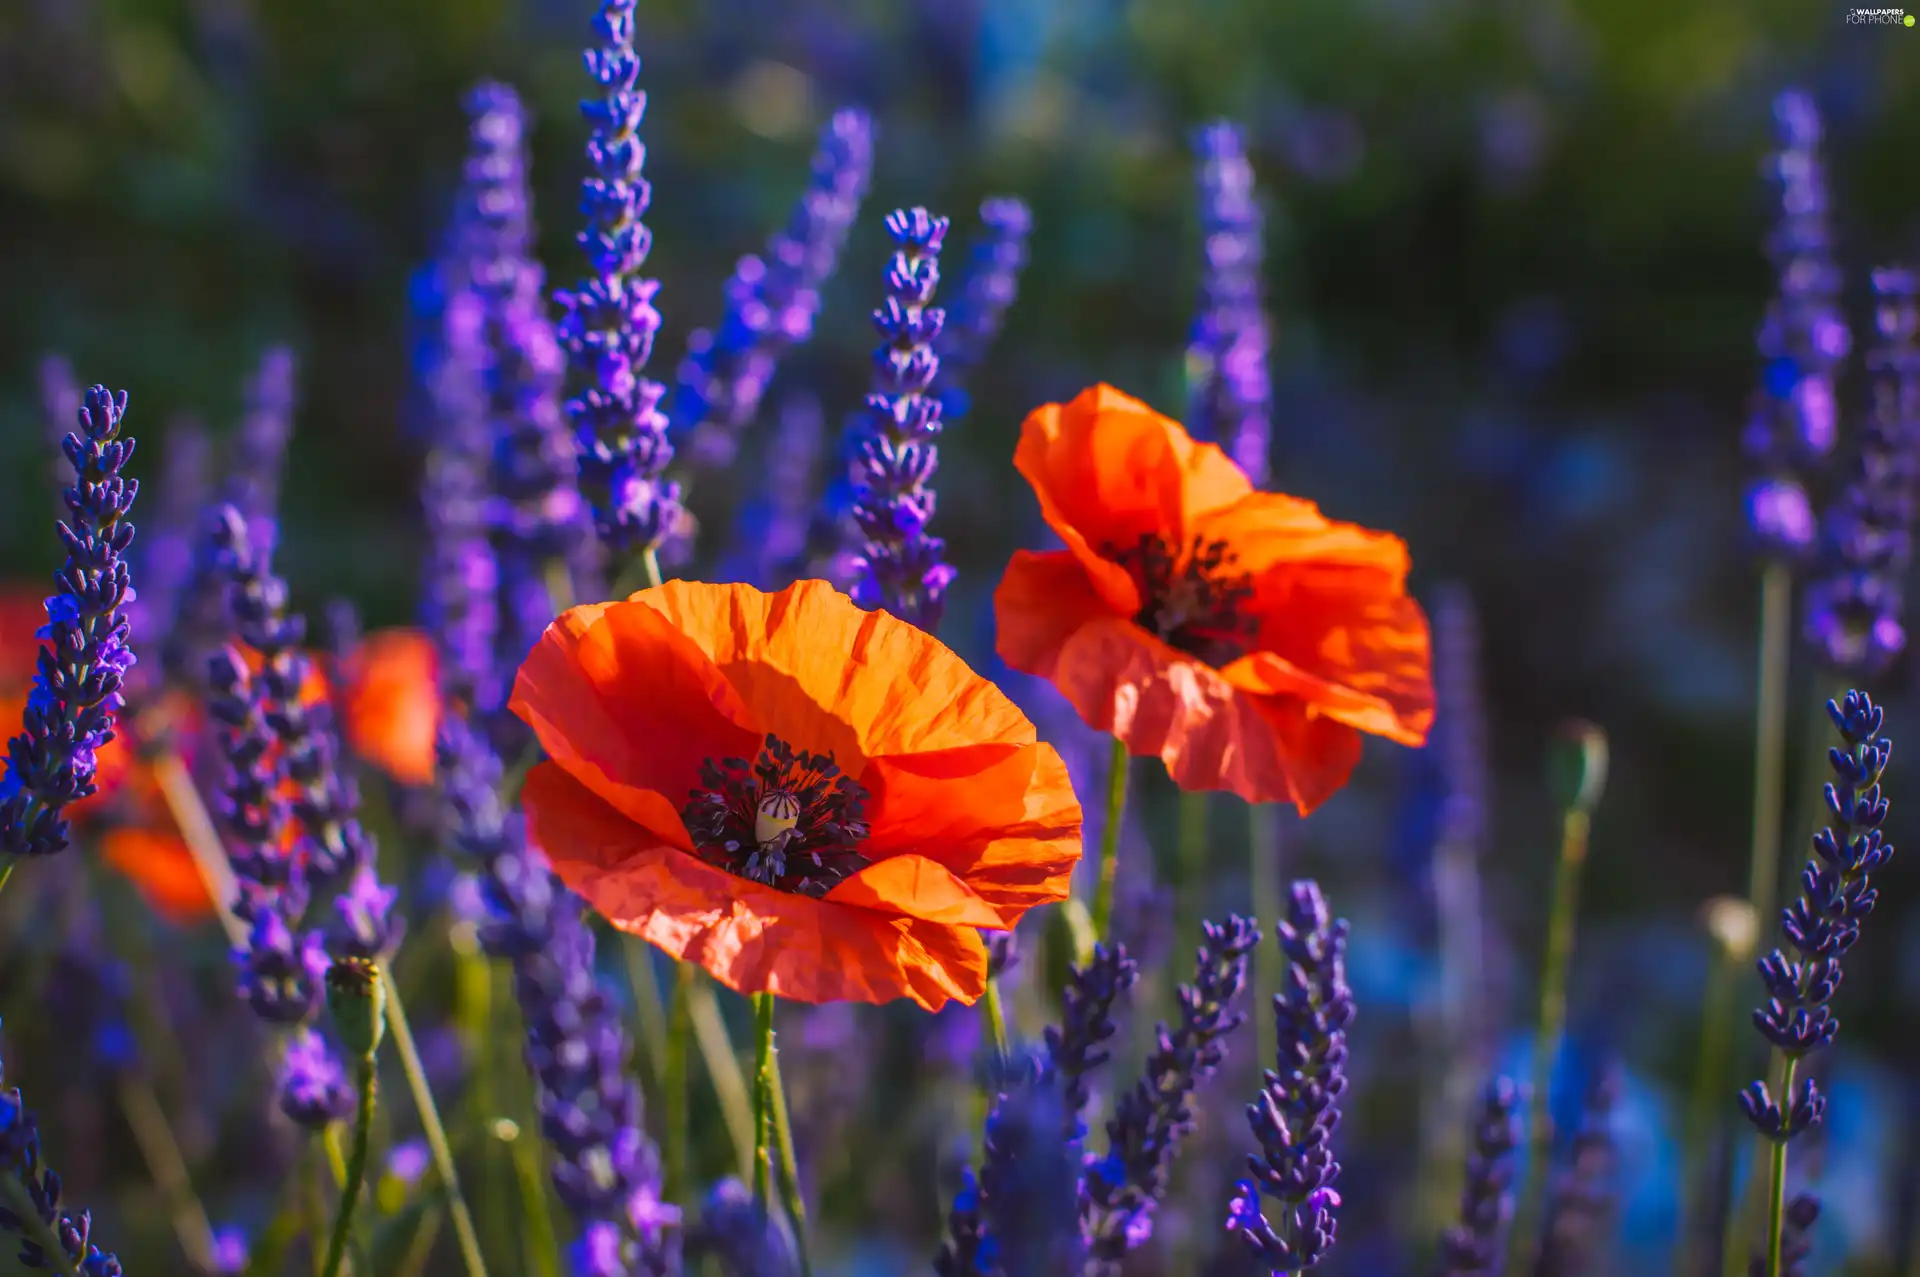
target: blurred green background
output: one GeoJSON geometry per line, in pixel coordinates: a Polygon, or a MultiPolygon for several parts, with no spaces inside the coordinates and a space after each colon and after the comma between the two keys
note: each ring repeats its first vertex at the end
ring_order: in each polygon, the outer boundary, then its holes
{"type": "MultiPolygon", "coordinates": [[[[954,217],[959,242],[986,194],[1021,194],[1035,209],[1032,260],[1006,333],[975,383],[975,412],[944,441],[939,524],[963,573],[948,633],[967,652],[990,650],[979,603],[1033,521],[1008,457],[1025,411],[1106,379],[1176,413],[1198,270],[1190,130],[1217,115],[1245,122],[1269,220],[1267,284],[1275,323],[1274,483],[1410,540],[1419,590],[1463,581],[1480,605],[1500,792],[1494,819],[1494,913],[1522,956],[1536,952],[1553,827],[1538,784],[1540,743],[1556,718],[1580,713],[1611,730],[1615,776],[1597,828],[1574,1018],[1624,1043],[1635,1067],[1672,1085],[1686,1078],[1703,959],[1691,917],[1706,896],[1742,888],[1748,825],[1754,575],[1740,553],[1738,428],[1758,369],[1751,339],[1773,281],[1758,246],[1772,213],[1759,174],[1776,90],[1805,84],[1826,112],[1838,232],[1858,347],[1866,335],[1865,269],[1920,250],[1920,29],[1845,26],[1840,5],[1760,0],[646,0],[640,14],[657,276],[666,324],[653,371],[669,377],[689,329],[716,321],[731,264],[776,228],[803,181],[815,129],[836,105],[864,105],[879,123],[874,187],[809,346],[781,376],[817,388],[834,419],[860,402],[890,207],[917,202],[954,217]]],[[[0,576],[37,578],[56,561],[37,360],[65,352],[84,380],[129,388],[145,474],[168,422],[188,414],[230,430],[244,377],[267,345],[286,340],[300,353],[301,404],[284,499],[283,564],[304,604],[351,594],[374,625],[407,622],[414,610],[419,446],[405,435],[407,277],[436,241],[465,145],[461,92],[483,76],[512,81],[537,114],[533,159],[542,256],[556,284],[572,278],[587,0],[0,0],[0,576]]],[[[1920,892],[1896,869],[1845,994],[1843,1068],[1856,1069],[1869,1125],[1897,1126],[1920,963],[1920,892]]],[[[1393,751],[1374,748],[1364,778],[1305,828],[1308,862],[1336,882],[1391,893],[1400,855],[1393,751]]],[[[1864,1254],[1895,1246],[1897,1205],[1886,1190],[1852,1227],[1864,1254]]],[[[1907,662],[1884,686],[1894,737],[1920,729],[1907,662]]],[[[1894,834],[1909,826],[1909,769],[1896,754],[1894,834]]],[[[1865,401],[1856,377],[1844,386],[1843,429],[1865,401]]],[[[750,447],[735,492],[759,482],[750,447]]]]}

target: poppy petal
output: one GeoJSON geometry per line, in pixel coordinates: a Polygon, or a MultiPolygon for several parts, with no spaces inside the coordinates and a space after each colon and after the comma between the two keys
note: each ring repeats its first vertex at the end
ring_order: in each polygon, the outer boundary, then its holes
{"type": "Polygon", "coordinates": [[[998,929],[1007,926],[1001,915],[959,878],[942,865],[921,855],[901,854],[878,860],[835,886],[823,899],[829,902],[872,910],[883,914],[905,916],[945,925],[998,929]]]}
{"type": "Polygon", "coordinates": [[[953,998],[972,1003],[985,991],[986,948],[973,928],[884,915],[871,909],[783,892],[735,876],[658,842],[561,769],[543,767],[530,774],[524,800],[532,835],[563,882],[617,928],[642,937],[675,957],[701,965],[728,987],[744,992],[767,991],[793,1000],[886,1002],[905,996],[934,1011],[953,998]]]}
{"type": "Polygon", "coordinates": [[[1178,425],[1112,387],[1101,385],[1087,390],[1066,405],[1046,404],[1026,419],[1015,455],[1015,467],[1028,479],[1040,501],[1043,516],[1085,566],[1095,589],[1117,612],[1131,617],[1141,606],[1138,590],[1127,572],[1104,556],[1111,549],[1131,549],[1144,534],[1187,545],[1194,523],[1210,512],[1232,504],[1253,490],[1247,477],[1216,445],[1196,442],[1178,425]]]}
{"type": "Polygon", "coordinates": [[[705,653],[744,703],[753,705],[758,727],[802,748],[831,753],[843,770],[857,776],[869,757],[940,750],[987,741],[1027,744],[1036,739],[1032,725],[1014,704],[935,638],[885,612],[863,610],[825,581],[802,581],[772,595],[747,586],[674,581],[634,596],[655,608],[705,653]]]}
{"type": "Polygon", "coordinates": [[[1424,744],[1435,715],[1430,675],[1430,640],[1425,616],[1413,599],[1370,596],[1355,600],[1346,615],[1322,616],[1323,626],[1309,655],[1313,665],[1304,669],[1276,652],[1260,651],[1239,659],[1221,670],[1225,679],[1252,693],[1298,699],[1328,718],[1414,748],[1424,744]]]}
{"type": "MultiPolygon", "coordinates": [[[[963,880],[975,895],[999,913],[997,922],[975,924],[1009,930],[1027,909],[1065,899],[1081,849],[1082,814],[1065,764],[1053,746],[1038,743],[1024,746],[994,745],[874,760],[861,779],[873,796],[868,815],[872,831],[864,850],[881,865],[893,858],[929,858],[963,880]]],[[[915,909],[902,909],[921,917],[932,916],[915,909]]]]}
{"type": "Polygon", "coordinates": [[[700,784],[700,764],[707,759],[754,758],[764,734],[734,688],[700,649],[650,605],[630,601],[573,608],[552,623],[523,664],[516,679],[510,709],[531,726],[553,761],[616,808],[662,837],[688,847],[678,808],[700,784]]]}

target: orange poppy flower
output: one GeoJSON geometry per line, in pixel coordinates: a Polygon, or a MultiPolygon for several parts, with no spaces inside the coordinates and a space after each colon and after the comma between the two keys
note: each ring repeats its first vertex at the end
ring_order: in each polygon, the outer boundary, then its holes
{"type": "Polygon", "coordinates": [[[172,828],[133,826],[110,829],[101,840],[100,855],[104,862],[128,878],[155,911],[176,925],[188,926],[210,916],[216,911],[189,848],[172,828]]]}
{"type": "Polygon", "coordinates": [[[572,608],[548,629],[519,671],[510,707],[534,729],[551,760],[533,768],[522,794],[532,833],[562,879],[613,924],[705,968],[731,988],[801,1000],[882,1002],[905,996],[931,1010],[984,992],[987,957],[978,928],[1011,928],[1029,907],[1065,899],[1081,842],[1081,813],[1062,760],[1011,702],[935,639],[886,613],[863,611],[823,581],[803,581],[771,596],[749,586],[675,581],[617,602],[572,608]]]}
{"type": "Polygon", "coordinates": [[[417,629],[386,629],[367,634],[349,656],[341,672],[345,737],[351,750],[406,785],[425,785],[432,781],[440,709],[436,650],[429,636],[417,629]]]}
{"type": "Polygon", "coordinates": [[[1399,537],[1326,519],[1311,501],[1259,490],[1217,446],[1196,442],[1178,425],[1110,386],[1096,386],[1065,405],[1044,405],[1025,420],[1014,460],[1066,550],[1016,553],[995,593],[999,653],[1012,667],[1053,681],[1089,724],[1124,741],[1132,754],[1159,756],[1182,789],[1231,791],[1249,802],[1291,800],[1304,815],[1341,788],[1359,758],[1361,732],[1422,745],[1433,717],[1428,624],[1404,586],[1410,558],[1399,537]]]}

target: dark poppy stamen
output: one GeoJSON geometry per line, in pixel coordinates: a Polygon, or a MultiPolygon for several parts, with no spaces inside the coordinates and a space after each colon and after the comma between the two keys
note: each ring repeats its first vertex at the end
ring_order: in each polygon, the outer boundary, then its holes
{"type": "Polygon", "coordinates": [[[682,814],[697,853],[704,860],[741,877],[796,894],[819,897],[870,862],[857,849],[870,833],[863,812],[870,794],[836,765],[831,756],[799,751],[769,733],[756,759],[729,758],[702,763],[702,788],[694,790],[682,814]]]}
{"type": "Polygon", "coordinates": [[[1134,548],[1103,547],[1104,556],[1128,570],[1140,589],[1143,604],[1134,621],[1176,648],[1217,667],[1228,663],[1251,649],[1258,623],[1242,609],[1255,596],[1250,574],[1237,570],[1237,557],[1224,540],[1206,541],[1196,536],[1186,552],[1176,554],[1164,537],[1143,533],[1134,548]]]}

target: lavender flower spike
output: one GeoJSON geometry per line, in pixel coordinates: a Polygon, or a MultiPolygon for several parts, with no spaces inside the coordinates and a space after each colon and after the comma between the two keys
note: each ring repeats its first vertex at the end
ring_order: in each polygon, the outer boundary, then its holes
{"type": "Polygon", "coordinates": [[[1240,1234],[1261,1264],[1274,1274],[1296,1273],[1317,1265],[1334,1243],[1339,1195],[1333,1186],[1340,1172],[1329,1142],[1340,1118],[1339,1102],[1346,1090],[1346,1030],[1354,1015],[1353,997],[1346,983],[1344,963],[1349,924],[1333,919],[1317,883],[1301,880],[1293,884],[1287,917],[1276,928],[1288,965],[1285,989],[1274,997],[1277,1059],[1257,1102],[1248,1107],[1248,1120],[1263,1152],[1248,1159],[1254,1177],[1239,1182],[1227,1221],[1228,1230],[1240,1234]],[[1259,1205],[1263,1192],[1281,1204],[1279,1219],[1270,1221],[1259,1205]]]}
{"type": "Polygon", "coordinates": [[[1738,1097],[1743,1112],[1764,1137],[1783,1144],[1820,1121],[1827,1100],[1810,1077],[1794,1077],[1799,1061],[1831,1044],[1840,1024],[1829,1007],[1841,981],[1841,960],[1858,939],[1860,926],[1878,901],[1869,875],[1888,864],[1895,850],[1880,831],[1889,807],[1879,784],[1891,754],[1891,742],[1880,735],[1884,712],[1862,691],[1849,691],[1840,705],[1829,700],[1827,709],[1846,746],[1828,752],[1835,779],[1823,792],[1833,823],[1813,838],[1814,857],[1802,870],[1800,896],[1782,911],[1782,928],[1794,958],[1778,947],[1757,963],[1768,998],[1754,1013],[1754,1025],[1787,1062],[1790,1087],[1778,1098],[1764,1081],[1754,1081],[1738,1097]]]}
{"type": "Polygon", "coordinates": [[[1474,1141],[1462,1190],[1459,1225],[1447,1230],[1441,1240],[1441,1277],[1495,1277],[1505,1253],[1506,1237],[1513,1210],[1514,1155],[1523,1138],[1526,1089],[1501,1076],[1489,1084],[1474,1124],[1474,1141]]]}
{"type": "Polygon", "coordinates": [[[1827,187],[1820,154],[1821,120],[1810,94],[1789,89],[1774,100],[1780,150],[1768,159],[1765,172],[1780,189],[1781,217],[1766,246],[1779,278],[1777,295],[1767,311],[1757,341],[1764,363],[1763,382],[1742,437],[1744,453],[1758,474],[1746,497],[1748,532],[1755,549],[1765,557],[1803,561],[1813,549],[1817,530],[1804,484],[1804,468],[1829,456],[1838,438],[1835,379],[1851,347],[1851,335],[1838,301],[1843,278],[1834,262],[1827,187]]]}
{"type": "Polygon", "coordinates": [[[717,332],[695,331],[666,409],[675,444],[691,439],[689,462],[699,469],[722,470],[736,458],[740,434],[753,420],[783,355],[810,338],[820,305],[820,290],[835,270],[840,253],[866,193],[872,165],[873,131],[869,116],[856,109],[842,109],[824,126],[811,165],[811,182],[794,207],[786,227],[770,240],[763,255],[742,257],[727,287],[725,315],[717,332]]]}
{"type": "Polygon", "coordinates": [[[942,421],[949,424],[967,414],[971,402],[963,384],[964,374],[980,366],[1000,333],[1007,313],[1017,297],[1021,275],[1028,259],[1027,243],[1032,227],[1032,215],[1026,203],[1014,197],[991,197],[980,206],[982,233],[970,246],[968,266],[956,304],[950,308],[937,345],[940,365],[936,388],[942,403],[942,421]]]}
{"type": "Polygon", "coordinates": [[[935,440],[941,431],[941,404],[928,393],[940,366],[935,350],[945,313],[930,305],[940,277],[938,258],[949,222],[920,208],[892,212],[885,224],[897,247],[887,270],[887,297],[873,318],[884,340],[874,355],[875,389],[866,400],[866,418],[850,435],[856,451],[852,465],[853,517],[863,541],[852,597],[864,607],[881,607],[930,633],[937,628],[954,569],[944,562],[945,543],[925,532],[935,512],[935,496],[927,485],[939,461],[935,440]]]}
{"type": "Polygon", "coordinates": [[[938,1277],[1047,1277],[1081,1272],[1087,1257],[1084,1227],[1075,1220],[1075,1142],[1068,1133],[1077,1126],[1077,1115],[1061,1093],[1060,1081],[1046,1055],[1023,1054],[995,1062],[991,1084],[995,1098],[983,1132],[983,1157],[978,1175],[967,1169],[948,1218],[947,1236],[933,1264],[938,1277]]]}
{"type": "Polygon", "coordinates": [[[1118,1030],[1113,1017],[1116,1002],[1137,980],[1138,966],[1127,956],[1124,945],[1097,944],[1091,959],[1084,967],[1074,966],[1065,992],[1061,1027],[1047,1027],[1045,1037],[1053,1072],[1062,1080],[1065,1140],[1077,1145],[1087,1135],[1083,1114],[1091,1098],[1086,1079],[1110,1054],[1103,1044],[1118,1030]]]}
{"type": "Polygon", "coordinates": [[[134,452],[134,439],[119,435],[127,398],[95,385],[78,413],[79,432],[67,435],[62,446],[75,472],[75,483],[62,493],[70,518],[55,525],[69,557],[54,579],[61,592],[45,600],[49,623],[37,635],[51,642],[41,650],[20,733],[9,741],[4,774],[0,774],[0,857],[56,854],[69,843],[64,807],[95,792],[96,751],[114,737],[114,715],[123,703],[122,686],[135,660],[123,607],[133,596],[126,555],[136,530],[127,518],[138,491],[138,482],[120,473],[134,452]]]}
{"type": "Polygon", "coordinates": [[[226,482],[226,500],[236,506],[247,521],[249,540],[257,547],[270,550],[276,539],[278,503],[287,448],[292,432],[296,398],[296,360],[289,347],[269,347],[247,387],[245,412],[235,438],[226,482]]]}
{"type": "Polygon", "coordinates": [[[1252,919],[1230,916],[1226,924],[1204,923],[1204,943],[1198,948],[1196,981],[1180,987],[1181,1023],[1176,1031],[1158,1026],[1157,1044],[1134,1088],[1121,1097],[1107,1126],[1108,1148],[1105,1157],[1089,1161],[1085,1171],[1081,1210],[1083,1230],[1088,1237],[1087,1277],[1114,1277],[1126,1252],[1146,1241],[1152,1232],[1153,1214],[1167,1189],[1175,1143],[1195,1124],[1192,1103],[1197,1087],[1217,1070],[1225,1055],[1224,1038],[1247,1020],[1245,1013],[1231,1009],[1246,980],[1250,956],[1259,941],[1259,927],[1252,919]]]}
{"type": "MultiPolygon", "coordinates": [[[[85,1210],[75,1214],[63,1210],[61,1177],[44,1164],[35,1117],[25,1106],[18,1088],[0,1089],[0,1174],[12,1181],[0,1196],[0,1228],[20,1237],[19,1264],[36,1272],[57,1267],[41,1242],[57,1240],[67,1265],[85,1277],[123,1277],[124,1270],[117,1258],[92,1244],[90,1215],[85,1210]],[[29,1206],[39,1217],[36,1228],[9,1206],[29,1206]]],[[[4,1088],[4,1070],[0,1067],[0,1088],[4,1088]]]]}
{"type": "Polygon", "coordinates": [[[1920,349],[1915,349],[1920,320],[1913,272],[1890,267],[1872,272],[1879,340],[1868,356],[1874,403],[1845,489],[1823,520],[1822,537],[1827,575],[1808,590],[1807,635],[1828,668],[1852,676],[1874,677],[1884,673],[1904,648],[1906,638],[1901,619],[1904,581],[1912,556],[1912,530],[1920,454],[1920,349]]]}
{"type": "Polygon", "coordinates": [[[1189,407],[1187,425],[1195,437],[1220,442],[1258,487],[1266,483],[1269,472],[1271,384],[1268,368],[1269,331],[1262,300],[1263,221],[1254,190],[1254,176],[1240,128],[1223,120],[1201,130],[1197,139],[1203,260],[1201,297],[1188,347],[1189,407]]]}
{"type": "Polygon", "coordinates": [[[584,180],[582,203],[589,223],[579,239],[589,258],[589,275],[576,290],[555,295],[563,311],[559,334],[585,384],[566,409],[576,429],[582,487],[589,493],[599,536],[610,549],[635,552],[656,546],[680,524],[678,487],[662,478],[673,454],[660,404],[665,388],[642,375],[661,321],[653,303],[658,284],[639,275],[651,245],[651,234],[641,220],[650,202],[650,186],[641,174],[646,150],[637,135],[645,110],[646,94],[635,87],[641,63],[633,48],[636,0],[604,0],[594,23],[601,45],[586,52],[586,67],[605,96],[583,102],[581,109],[592,131],[586,150],[594,173],[584,180]]]}

